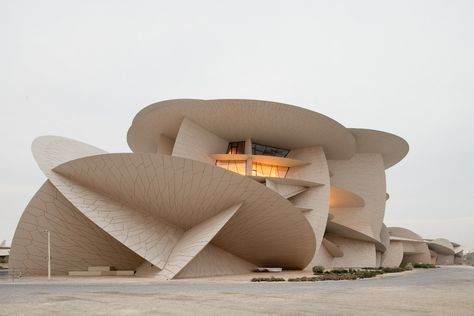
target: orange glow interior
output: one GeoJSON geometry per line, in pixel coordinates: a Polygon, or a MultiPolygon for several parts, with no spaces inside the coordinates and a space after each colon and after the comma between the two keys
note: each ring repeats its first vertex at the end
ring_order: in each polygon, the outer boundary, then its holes
{"type": "Polygon", "coordinates": [[[287,167],[278,166],[274,165],[270,165],[259,163],[253,162],[252,165],[252,176],[278,177],[283,178],[284,178],[289,168],[287,167]]]}
{"type": "MultiPolygon", "coordinates": [[[[289,168],[288,167],[273,165],[266,164],[255,162],[253,162],[251,176],[271,177],[275,177],[284,178],[289,168]]],[[[216,160],[216,166],[223,168],[230,171],[235,172],[241,175],[246,175],[246,160],[216,160]]]]}
{"type": "Polygon", "coordinates": [[[246,174],[246,161],[244,160],[224,160],[226,161],[221,160],[217,160],[215,165],[225,169],[245,176],[246,174]]]}

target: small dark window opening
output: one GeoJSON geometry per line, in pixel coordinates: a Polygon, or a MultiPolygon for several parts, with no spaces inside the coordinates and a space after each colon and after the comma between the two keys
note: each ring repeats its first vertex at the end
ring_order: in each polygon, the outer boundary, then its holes
{"type": "Polygon", "coordinates": [[[245,141],[242,141],[238,142],[230,142],[227,149],[227,154],[245,154],[245,141]]]}

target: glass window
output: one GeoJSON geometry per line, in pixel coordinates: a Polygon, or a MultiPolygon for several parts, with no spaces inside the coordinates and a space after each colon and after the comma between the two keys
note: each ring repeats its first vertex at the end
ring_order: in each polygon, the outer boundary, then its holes
{"type": "Polygon", "coordinates": [[[257,155],[266,155],[284,157],[288,156],[289,150],[274,147],[255,143],[252,143],[252,154],[257,155]]]}
{"type": "Polygon", "coordinates": [[[230,171],[235,172],[242,175],[246,175],[246,161],[244,160],[217,160],[216,162],[216,166],[223,168],[230,171]]]}
{"type": "Polygon", "coordinates": [[[238,142],[230,142],[228,146],[227,153],[228,154],[245,154],[245,141],[240,141],[238,142]]]}
{"type": "Polygon", "coordinates": [[[289,168],[287,167],[272,165],[270,165],[254,162],[252,164],[252,176],[278,177],[283,178],[284,178],[289,168]]]}

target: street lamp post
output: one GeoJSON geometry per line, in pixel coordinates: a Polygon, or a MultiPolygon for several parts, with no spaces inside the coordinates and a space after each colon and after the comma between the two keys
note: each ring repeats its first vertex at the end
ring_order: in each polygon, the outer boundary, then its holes
{"type": "Polygon", "coordinates": [[[51,278],[51,258],[50,237],[50,232],[49,230],[45,230],[43,231],[47,233],[47,247],[48,269],[48,280],[52,279],[51,278]]]}

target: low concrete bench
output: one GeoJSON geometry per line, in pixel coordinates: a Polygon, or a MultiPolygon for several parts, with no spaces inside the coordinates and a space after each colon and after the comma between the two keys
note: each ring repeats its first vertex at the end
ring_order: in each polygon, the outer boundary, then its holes
{"type": "Polygon", "coordinates": [[[114,270],[109,266],[91,266],[90,268],[89,266],[87,271],[69,271],[68,274],[70,276],[133,276],[136,272],[132,270],[114,270]]]}
{"type": "Polygon", "coordinates": [[[89,266],[87,271],[109,271],[114,270],[109,266],[89,266]]]}
{"type": "Polygon", "coordinates": [[[255,272],[282,272],[282,268],[276,267],[257,267],[255,270],[255,272]]]}

